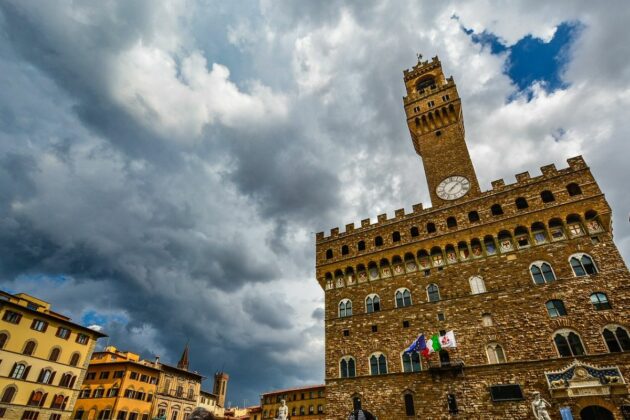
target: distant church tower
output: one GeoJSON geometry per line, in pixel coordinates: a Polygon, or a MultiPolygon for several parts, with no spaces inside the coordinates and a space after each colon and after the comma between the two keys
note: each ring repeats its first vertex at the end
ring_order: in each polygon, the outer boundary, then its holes
{"type": "Polygon", "coordinates": [[[216,372],[214,378],[214,383],[213,392],[217,397],[217,405],[221,407],[225,407],[225,401],[227,388],[227,384],[229,379],[229,375],[224,372],[216,372]]]}
{"type": "Polygon", "coordinates": [[[177,365],[178,369],[188,370],[189,368],[189,348],[188,343],[187,343],[180,359],[177,365]]]}
{"type": "Polygon", "coordinates": [[[407,95],[404,99],[404,104],[408,125],[416,152],[422,157],[432,204],[436,207],[468,199],[481,193],[476,174],[466,145],[464,125],[461,101],[452,77],[445,78],[439,59],[435,57],[430,61],[420,61],[412,69],[403,71],[407,95]]]}

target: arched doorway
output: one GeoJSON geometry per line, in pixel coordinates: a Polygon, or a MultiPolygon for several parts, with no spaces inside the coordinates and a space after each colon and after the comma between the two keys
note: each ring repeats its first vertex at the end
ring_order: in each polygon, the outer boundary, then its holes
{"type": "Polygon", "coordinates": [[[591,405],[584,408],[580,411],[580,418],[583,420],[614,420],[613,414],[607,409],[603,407],[595,405],[591,405]]]}

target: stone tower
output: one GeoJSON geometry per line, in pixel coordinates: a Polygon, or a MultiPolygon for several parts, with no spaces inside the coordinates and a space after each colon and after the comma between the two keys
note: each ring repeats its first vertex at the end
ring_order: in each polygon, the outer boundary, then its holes
{"type": "Polygon", "coordinates": [[[474,168],[466,145],[462,106],[453,77],[445,78],[440,61],[435,57],[430,61],[420,62],[410,70],[404,71],[404,78],[407,94],[404,98],[404,104],[408,125],[415,150],[422,158],[432,203],[435,207],[458,202],[479,195],[480,191],[474,168]]]}
{"type": "Polygon", "coordinates": [[[512,185],[496,179],[489,190],[481,192],[465,142],[462,106],[453,79],[444,77],[439,59],[433,58],[403,72],[407,95],[403,100],[414,148],[423,160],[433,208],[415,204],[411,213],[396,209],[393,215],[378,214],[376,224],[366,217],[358,228],[352,223],[316,236],[316,278],[325,292],[325,338],[326,418],[347,418],[354,398],[360,397],[364,407],[382,420],[412,418],[447,418],[456,414],[462,419],[499,418],[530,419],[532,394],[538,391],[550,404],[550,418],[560,418],[560,409],[572,411],[574,418],[612,419],[630,415],[630,401],[627,382],[630,378],[630,274],[613,241],[610,207],[582,156],[569,158],[567,167],[558,169],[552,164],[540,167],[540,174],[518,173],[512,185]],[[452,330],[458,345],[427,357],[404,351],[420,335],[442,337],[452,330]]]}
{"type": "Polygon", "coordinates": [[[186,344],[181,357],[179,361],[178,362],[177,366],[179,369],[188,370],[189,368],[189,346],[187,342],[186,344]]]}
{"type": "Polygon", "coordinates": [[[221,407],[225,407],[225,402],[227,389],[227,385],[229,380],[229,375],[224,372],[216,372],[214,376],[214,381],[213,392],[217,397],[217,405],[221,407]]]}

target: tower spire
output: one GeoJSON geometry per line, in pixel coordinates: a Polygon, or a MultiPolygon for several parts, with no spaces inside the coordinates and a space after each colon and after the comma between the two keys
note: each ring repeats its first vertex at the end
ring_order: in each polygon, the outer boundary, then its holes
{"type": "Polygon", "coordinates": [[[178,369],[188,370],[189,366],[189,341],[187,341],[184,350],[180,359],[177,365],[178,369]]]}

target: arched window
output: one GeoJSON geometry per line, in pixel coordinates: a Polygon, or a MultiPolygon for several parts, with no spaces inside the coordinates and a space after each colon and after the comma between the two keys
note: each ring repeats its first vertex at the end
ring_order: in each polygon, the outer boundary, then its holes
{"type": "Polygon", "coordinates": [[[314,413],[314,405],[309,405],[309,415],[315,414],[314,413]]]}
{"type": "Polygon", "coordinates": [[[606,294],[602,292],[596,292],[590,295],[591,304],[592,303],[593,305],[595,310],[607,310],[611,309],[611,306],[606,294]]]}
{"type": "Polygon", "coordinates": [[[339,317],[344,317],[351,316],[352,314],[352,302],[348,299],[343,299],[339,304],[339,317]]]}
{"type": "Polygon", "coordinates": [[[396,291],[395,295],[396,305],[397,308],[406,307],[411,305],[411,295],[409,290],[405,288],[404,289],[400,289],[396,291]]]}
{"type": "Polygon", "coordinates": [[[60,353],[60,349],[57,347],[56,347],[51,350],[51,352],[49,358],[50,361],[56,362],[59,358],[60,353]]]}
{"type": "Polygon", "coordinates": [[[556,280],[555,275],[550,264],[546,262],[542,261],[536,261],[530,265],[530,272],[533,280],[535,284],[542,284],[549,283],[556,280]]]}
{"type": "Polygon", "coordinates": [[[558,331],[554,334],[554,342],[556,346],[558,353],[561,357],[566,357],[577,356],[586,354],[581,339],[578,334],[571,330],[566,329],[558,331]]]}
{"type": "Polygon", "coordinates": [[[341,253],[342,255],[346,255],[349,254],[349,249],[348,245],[343,245],[341,249],[341,253]]]}
{"type": "Polygon", "coordinates": [[[415,226],[410,229],[410,233],[412,237],[416,237],[419,236],[419,231],[418,227],[415,227],[415,226]]]}
{"type": "Polygon", "coordinates": [[[551,318],[554,318],[562,316],[566,316],[567,314],[564,304],[562,300],[554,299],[555,300],[550,300],[546,302],[546,306],[548,313],[551,318]]]}
{"type": "Polygon", "coordinates": [[[379,247],[383,245],[383,238],[381,236],[377,236],[374,240],[374,242],[375,246],[379,247]]]}
{"type": "Polygon", "coordinates": [[[439,288],[436,284],[432,283],[427,286],[427,291],[428,301],[431,302],[436,302],[440,300],[439,288]]]}
{"type": "Polygon", "coordinates": [[[54,374],[50,369],[43,369],[40,373],[39,378],[38,376],[37,382],[41,383],[48,384],[53,380],[54,374]]]}
{"type": "Polygon", "coordinates": [[[552,192],[548,190],[545,190],[540,193],[541,198],[544,203],[547,203],[555,201],[555,198],[552,192]]]}
{"type": "Polygon", "coordinates": [[[587,254],[575,254],[570,257],[570,264],[576,277],[588,275],[597,273],[597,269],[591,257],[587,254]]]}
{"type": "Polygon", "coordinates": [[[36,343],[35,342],[31,340],[32,341],[27,341],[25,345],[23,350],[23,354],[28,355],[32,355],[35,349],[36,345],[36,343]]]}
{"type": "Polygon", "coordinates": [[[476,294],[485,293],[486,291],[485,285],[483,280],[481,277],[477,276],[473,276],[469,278],[469,282],[472,294],[476,294]]]}
{"type": "Polygon", "coordinates": [[[402,356],[403,372],[418,372],[422,370],[421,363],[420,354],[416,351],[409,353],[403,352],[402,356]]]}
{"type": "Polygon", "coordinates": [[[375,353],[370,356],[370,374],[372,375],[387,374],[387,364],[386,357],[381,353],[375,353]]]}
{"type": "Polygon", "coordinates": [[[291,414],[293,416],[295,416],[297,412],[297,407],[294,406],[292,409],[291,414]]]}
{"type": "Polygon", "coordinates": [[[25,364],[19,363],[20,364],[15,364],[10,375],[8,375],[12,378],[17,379],[26,379],[28,371],[30,367],[27,368],[25,364]]]}
{"type": "Polygon", "coordinates": [[[407,416],[415,416],[415,410],[413,396],[411,393],[406,393],[404,396],[405,411],[407,416]]]}
{"type": "Polygon", "coordinates": [[[566,188],[570,196],[582,195],[582,191],[579,185],[575,183],[571,183],[567,185],[566,188]]]}
{"type": "Polygon", "coordinates": [[[486,347],[486,351],[488,359],[488,363],[490,364],[505,363],[506,361],[505,353],[502,346],[497,343],[489,343],[486,347]]]}
{"type": "Polygon", "coordinates": [[[525,209],[529,207],[527,201],[524,197],[520,197],[515,200],[515,204],[517,209],[525,209]]]}
{"type": "Polygon", "coordinates": [[[356,377],[355,363],[355,359],[351,356],[344,356],[340,361],[340,378],[356,377]]]}
{"type": "Polygon", "coordinates": [[[305,408],[304,406],[300,406],[300,415],[305,415],[305,408]]]}
{"type": "Polygon", "coordinates": [[[429,77],[419,81],[416,86],[418,93],[423,94],[426,88],[427,89],[435,89],[435,78],[433,77],[429,77]]]}
{"type": "Polygon", "coordinates": [[[484,237],[484,245],[486,252],[487,255],[492,255],[496,254],[496,245],[494,239],[491,235],[488,235],[484,237]]]}
{"type": "Polygon", "coordinates": [[[426,225],[427,234],[428,233],[432,233],[436,232],[436,227],[434,223],[430,222],[426,225]]]}
{"type": "Polygon", "coordinates": [[[495,216],[502,215],[504,214],[502,208],[500,204],[495,204],[491,206],[491,214],[495,216]]]}
{"type": "Polygon", "coordinates": [[[326,259],[332,259],[333,257],[333,250],[331,249],[327,249],[326,252],[326,259]]]}
{"type": "Polygon", "coordinates": [[[0,349],[3,349],[7,342],[9,337],[7,333],[0,333],[0,349]]]}
{"type": "Polygon", "coordinates": [[[65,373],[61,378],[60,383],[59,381],[59,386],[71,388],[74,384],[76,377],[69,373],[65,373]]]}
{"type": "Polygon", "coordinates": [[[1,399],[0,402],[5,403],[11,403],[16,393],[16,389],[14,386],[10,386],[5,389],[1,399]]]}
{"type": "Polygon", "coordinates": [[[493,319],[491,314],[489,313],[485,313],[483,314],[482,315],[482,326],[486,327],[490,327],[493,326],[493,319]]]}
{"type": "Polygon", "coordinates": [[[448,217],[446,221],[447,223],[447,227],[449,228],[453,228],[457,227],[457,221],[455,217],[451,216],[452,217],[448,217]]]}
{"type": "Polygon", "coordinates": [[[371,313],[380,311],[380,299],[378,295],[374,294],[371,294],[367,296],[366,301],[366,311],[367,313],[371,313]]]}
{"type": "Polygon", "coordinates": [[[70,366],[76,366],[78,365],[80,356],[79,353],[73,353],[70,360],[70,366]]]}
{"type": "Polygon", "coordinates": [[[401,236],[400,232],[396,231],[392,233],[392,241],[395,242],[400,242],[401,240],[401,236]]]}
{"type": "Polygon", "coordinates": [[[630,337],[627,330],[623,327],[618,325],[609,325],[604,328],[602,334],[608,348],[609,352],[615,352],[630,351],[630,337]]]}
{"type": "Polygon", "coordinates": [[[468,213],[468,216],[469,222],[475,223],[473,222],[478,222],[480,219],[479,215],[477,211],[472,211],[468,213]]]}
{"type": "Polygon", "coordinates": [[[363,241],[359,241],[357,245],[358,252],[359,251],[364,251],[365,249],[365,242],[363,241]]]}

